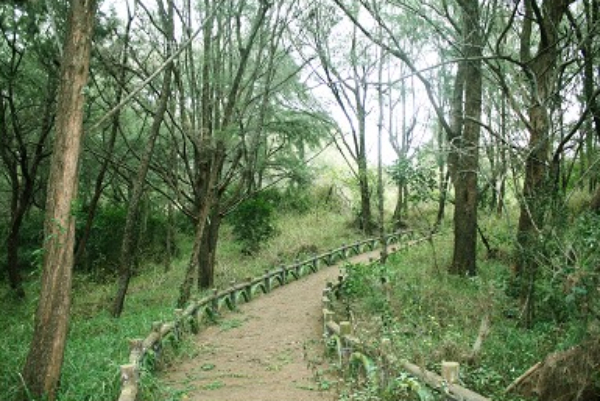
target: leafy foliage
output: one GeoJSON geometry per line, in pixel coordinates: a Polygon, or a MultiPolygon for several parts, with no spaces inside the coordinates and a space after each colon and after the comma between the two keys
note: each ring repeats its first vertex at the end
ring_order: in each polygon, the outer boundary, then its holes
{"type": "Polygon", "coordinates": [[[275,220],[275,211],[272,199],[278,195],[269,191],[266,191],[246,200],[239,205],[229,217],[229,220],[234,228],[234,236],[237,241],[242,244],[242,252],[248,254],[255,254],[260,248],[262,243],[275,235],[274,218],[275,220]]]}
{"type": "Polygon", "coordinates": [[[437,186],[434,169],[427,166],[420,162],[414,165],[410,159],[406,158],[399,158],[392,166],[388,167],[387,172],[398,185],[408,184],[411,189],[409,192],[409,199],[414,202],[417,202],[431,199],[432,193],[437,186]]]}
{"type": "Polygon", "coordinates": [[[582,333],[586,330],[585,324],[592,316],[597,316],[600,311],[600,305],[598,301],[598,266],[600,266],[600,253],[596,247],[600,240],[600,217],[592,213],[585,213],[576,218],[570,229],[561,231],[555,230],[544,236],[543,248],[536,253],[540,259],[541,273],[537,284],[537,288],[541,301],[539,305],[539,320],[560,323],[570,320],[582,323],[582,333]]]}
{"type": "MultiPolygon", "coordinates": [[[[114,275],[119,261],[121,249],[120,245],[122,241],[127,210],[125,205],[108,204],[98,208],[87,244],[84,257],[77,269],[90,274],[96,279],[103,280],[114,275]]],[[[137,241],[135,254],[136,264],[143,260],[148,261],[161,262],[167,245],[164,231],[167,224],[165,215],[147,210],[137,219],[136,230],[137,241]]],[[[171,249],[176,249],[176,242],[171,243],[171,249]]],[[[78,218],[77,222],[82,223],[86,219],[78,218]]],[[[78,226],[79,231],[84,227],[78,226]]]]}

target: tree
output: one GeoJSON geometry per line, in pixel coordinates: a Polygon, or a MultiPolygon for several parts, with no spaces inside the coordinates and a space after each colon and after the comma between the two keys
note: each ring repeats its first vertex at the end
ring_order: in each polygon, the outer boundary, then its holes
{"type": "Polygon", "coordinates": [[[57,79],[57,70],[51,59],[53,55],[53,47],[49,41],[39,38],[34,34],[35,28],[43,19],[34,5],[28,5],[24,10],[18,10],[14,7],[7,6],[0,15],[0,29],[3,41],[0,45],[0,53],[2,57],[0,64],[2,90],[0,90],[0,161],[4,166],[4,170],[10,190],[10,215],[5,245],[7,258],[6,263],[10,285],[17,297],[24,298],[26,293],[23,288],[19,254],[21,247],[21,228],[35,200],[35,196],[43,185],[43,177],[39,175],[48,157],[47,140],[53,127],[57,79]]]}
{"type": "Polygon", "coordinates": [[[46,211],[43,273],[39,301],[35,317],[33,337],[23,371],[24,388],[23,399],[32,397],[39,398],[45,397],[50,401],[56,398],[68,330],[70,308],[74,236],[74,217],[72,211],[72,204],[77,195],[77,174],[83,128],[84,89],[87,82],[91,43],[96,7],[96,0],[71,0],[67,34],[64,45],[58,94],[56,127],[46,203],[46,211]]]}
{"type": "Polygon", "coordinates": [[[369,80],[376,72],[376,54],[370,53],[370,47],[366,44],[357,27],[352,28],[349,47],[347,42],[335,43],[334,36],[334,28],[339,29],[338,21],[332,20],[335,16],[330,8],[322,6],[323,10],[315,8],[311,13],[310,17],[312,44],[319,60],[319,67],[324,72],[320,73],[314,71],[320,82],[326,85],[334,99],[337,106],[342,112],[350,130],[349,134],[341,133],[338,138],[334,138],[339,150],[346,159],[351,170],[357,181],[360,195],[360,209],[358,215],[359,228],[369,234],[374,232],[375,227],[371,207],[371,191],[368,173],[366,136],[367,132],[367,118],[369,111],[366,106],[370,96],[370,84],[369,80]],[[352,163],[345,156],[350,156],[352,163]],[[343,58],[338,57],[342,54],[343,58]]]}
{"type": "Polygon", "coordinates": [[[449,166],[455,190],[454,233],[454,244],[453,259],[449,271],[455,274],[476,275],[477,219],[477,180],[479,165],[479,142],[482,94],[482,73],[481,69],[482,43],[479,4],[478,0],[458,0],[461,11],[461,54],[464,59],[459,61],[453,96],[453,126],[452,135],[449,141],[451,149],[449,157],[449,166]]]}
{"type": "MultiPolygon", "coordinates": [[[[137,175],[133,185],[133,189],[129,200],[123,236],[119,266],[119,278],[117,291],[111,312],[114,317],[119,317],[122,312],[131,274],[132,255],[135,232],[135,228],[138,219],[140,206],[151,159],[160,130],[169,102],[173,67],[173,63],[169,62],[163,73],[163,81],[149,133],[148,140],[138,168],[137,175]]],[[[158,5],[162,22],[162,28],[166,36],[166,57],[170,56],[174,33],[173,22],[174,7],[172,0],[168,0],[166,10],[163,1],[159,0],[158,5]]]]}
{"type": "MultiPolygon", "coordinates": [[[[189,128],[200,125],[196,131],[200,134],[195,138],[194,167],[190,169],[193,194],[192,200],[195,211],[196,227],[192,251],[184,279],[180,287],[180,294],[177,304],[183,306],[190,297],[195,273],[198,269],[198,283],[201,288],[211,288],[214,277],[214,267],[215,249],[222,216],[219,209],[220,198],[231,181],[232,176],[224,173],[227,158],[226,133],[235,128],[235,114],[243,87],[242,83],[258,33],[271,5],[267,1],[261,0],[259,8],[253,18],[248,36],[244,43],[238,43],[241,49],[239,60],[230,60],[237,63],[233,70],[227,71],[219,58],[230,53],[228,48],[223,51],[215,47],[227,40],[233,39],[234,34],[222,20],[223,16],[218,13],[218,7],[209,0],[205,0],[204,11],[208,17],[203,28],[204,32],[201,87],[199,90],[202,101],[200,110],[194,110],[193,119],[188,122],[189,128]],[[231,74],[232,79],[229,83],[229,89],[225,90],[221,85],[226,73],[231,74]],[[217,33],[217,38],[212,37],[213,28],[217,33]],[[227,38],[222,38],[226,34],[231,35],[227,38]],[[206,223],[210,215],[210,223],[206,223]]],[[[240,156],[238,152],[229,165],[229,171],[233,172],[237,168],[240,156]]],[[[237,22],[239,30],[242,16],[238,14],[237,22]]],[[[239,34],[236,39],[241,40],[239,34]]]]}
{"type": "Polygon", "coordinates": [[[556,80],[556,68],[559,57],[559,27],[571,0],[545,0],[540,8],[536,0],[525,0],[525,15],[520,40],[520,53],[529,85],[528,131],[529,135],[528,149],[518,225],[515,273],[519,282],[521,300],[524,306],[523,324],[528,328],[533,324],[535,299],[535,283],[538,267],[533,251],[539,248],[538,236],[543,223],[549,197],[548,157],[551,143],[549,110],[553,97],[556,80]],[[531,55],[533,42],[532,27],[534,23],[539,27],[540,39],[535,55],[531,55]]]}
{"type": "MultiPolygon", "coordinates": [[[[457,61],[458,67],[454,90],[452,125],[448,122],[430,79],[418,67],[407,51],[403,48],[394,31],[385,20],[383,11],[374,3],[364,0],[359,2],[387,35],[386,39],[377,37],[359,21],[356,16],[342,0],[333,0],[360,31],[374,43],[380,46],[404,63],[411,72],[421,83],[437,117],[452,145],[453,159],[453,180],[457,194],[455,202],[455,215],[454,224],[455,244],[453,260],[449,270],[453,273],[475,275],[476,271],[477,204],[476,200],[477,188],[479,121],[481,110],[481,73],[477,57],[482,54],[482,35],[480,26],[478,2],[460,1],[461,15],[461,28],[454,27],[454,34],[461,33],[462,46],[451,42],[450,45],[460,49],[460,57],[457,61]],[[475,74],[473,77],[465,74],[475,74]]],[[[403,4],[407,9],[413,10],[428,23],[433,25],[434,31],[445,33],[449,28],[439,26],[422,11],[410,4],[403,4]]],[[[446,6],[437,14],[446,16],[449,20],[448,25],[453,26],[454,21],[446,6]]],[[[451,157],[448,164],[452,164],[451,157]]]]}
{"type": "Polygon", "coordinates": [[[298,167],[305,163],[305,151],[320,140],[328,123],[322,114],[310,110],[306,86],[299,81],[300,66],[295,61],[287,38],[289,26],[296,17],[299,2],[215,2],[207,1],[202,8],[206,23],[203,29],[212,35],[202,43],[202,51],[189,56],[178,87],[182,129],[177,129],[177,152],[182,161],[181,175],[187,186],[169,184],[179,194],[186,215],[193,219],[196,228],[194,248],[180,292],[179,304],[186,303],[195,280],[199,289],[213,287],[220,228],[226,216],[245,200],[268,187],[287,182],[296,182],[300,176],[298,167]],[[191,108],[185,106],[194,104],[193,98],[204,100],[191,108]]]}

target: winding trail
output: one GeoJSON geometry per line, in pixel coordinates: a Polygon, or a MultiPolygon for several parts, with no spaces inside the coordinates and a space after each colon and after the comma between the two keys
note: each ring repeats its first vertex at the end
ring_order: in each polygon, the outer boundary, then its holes
{"type": "MultiPolygon", "coordinates": [[[[294,401],[337,400],[335,389],[321,374],[327,372],[327,365],[323,358],[321,314],[322,310],[322,291],[328,281],[336,281],[341,264],[328,267],[323,267],[317,273],[309,275],[260,297],[247,304],[239,305],[239,312],[227,312],[218,325],[210,326],[198,334],[194,341],[194,357],[171,367],[161,375],[160,381],[178,394],[181,400],[200,401],[294,401]]],[[[379,250],[348,258],[347,262],[360,263],[379,256],[379,250]]]]}

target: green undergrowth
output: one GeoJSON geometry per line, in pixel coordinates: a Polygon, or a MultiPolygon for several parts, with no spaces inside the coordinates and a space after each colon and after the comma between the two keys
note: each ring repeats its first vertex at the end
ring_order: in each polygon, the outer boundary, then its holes
{"type": "MultiPolygon", "coordinates": [[[[184,241],[181,247],[181,258],[173,262],[171,269],[166,273],[163,265],[148,265],[139,268],[139,274],[132,279],[123,315],[117,320],[109,315],[110,304],[116,290],[114,283],[100,283],[82,274],[75,274],[73,288],[73,303],[70,328],[60,386],[59,401],[85,400],[90,401],[116,400],[119,389],[119,365],[127,362],[129,353],[128,339],[143,338],[149,333],[153,321],[172,321],[179,286],[188,262],[190,244],[184,241]]],[[[262,247],[260,251],[251,257],[243,255],[231,232],[231,228],[224,226],[218,250],[215,283],[218,287],[225,287],[233,280],[241,280],[249,276],[257,276],[267,269],[292,261],[296,258],[304,258],[361,237],[347,227],[348,218],[338,213],[323,211],[311,213],[279,215],[276,221],[278,235],[262,247]]],[[[0,315],[0,325],[2,332],[0,339],[0,400],[11,400],[15,398],[21,381],[20,374],[30,344],[39,284],[39,273],[35,273],[25,283],[27,298],[23,303],[13,299],[5,286],[0,287],[0,301],[3,305],[3,311],[0,315]]],[[[147,400],[156,398],[151,394],[157,387],[157,380],[154,375],[142,374],[142,396],[147,400]]],[[[173,349],[164,351],[175,359],[185,356],[194,357],[192,348],[185,341],[173,349]]],[[[177,400],[177,390],[172,390],[167,396],[177,400]]]]}
{"type": "MultiPolygon", "coordinates": [[[[375,349],[379,349],[383,338],[390,338],[391,350],[398,359],[406,360],[440,374],[442,361],[457,361],[461,363],[461,380],[463,385],[494,400],[521,400],[516,394],[505,395],[504,391],[511,382],[551,352],[572,345],[575,334],[571,327],[540,323],[530,330],[521,329],[518,324],[518,306],[513,298],[506,295],[506,283],[509,276],[509,266],[504,259],[486,259],[485,250],[481,250],[478,265],[478,276],[471,278],[453,276],[445,272],[451,260],[452,247],[451,232],[436,237],[432,243],[424,243],[392,255],[385,265],[366,265],[346,266],[347,278],[342,291],[342,300],[336,306],[338,318],[351,320],[358,336],[369,341],[375,349]],[[487,316],[491,329],[477,358],[471,359],[472,349],[482,321],[487,316]]],[[[346,378],[348,384],[341,393],[340,400],[395,400],[401,394],[409,399],[419,400],[431,396],[417,392],[422,386],[412,382],[412,378],[398,371],[396,378],[386,387],[375,384],[365,385],[364,380],[359,384],[355,378],[346,378]]]]}
{"type": "Polygon", "coordinates": [[[220,246],[217,250],[217,262],[215,282],[218,287],[229,285],[230,281],[247,277],[255,277],[263,274],[265,269],[271,269],[281,265],[292,263],[295,259],[303,260],[337,247],[363,238],[360,233],[349,229],[349,217],[341,213],[313,210],[290,218],[290,215],[279,215],[275,222],[275,229],[278,235],[271,239],[252,257],[245,256],[242,250],[243,245],[235,241],[231,226],[225,225],[222,230],[220,246]]]}
{"type": "MultiPolygon", "coordinates": [[[[108,311],[115,286],[88,282],[84,277],[76,277],[73,292],[73,303],[69,334],[60,384],[59,400],[81,400],[100,401],[116,399],[119,386],[119,365],[127,362],[129,351],[127,339],[140,338],[147,335],[153,321],[171,320],[173,316],[173,307],[177,293],[172,291],[179,283],[183,267],[182,263],[175,263],[172,271],[165,275],[163,266],[151,266],[141,275],[133,278],[122,317],[118,319],[112,318],[108,311]]],[[[2,294],[3,304],[8,307],[0,317],[3,333],[0,339],[0,392],[3,400],[10,400],[15,398],[21,380],[19,374],[28,351],[37,300],[35,294],[39,283],[37,279],[28,283],[26,289],[29,297],[25,303],[16,304],[14,300],[7,300],[8,294],[2,294]]]]}

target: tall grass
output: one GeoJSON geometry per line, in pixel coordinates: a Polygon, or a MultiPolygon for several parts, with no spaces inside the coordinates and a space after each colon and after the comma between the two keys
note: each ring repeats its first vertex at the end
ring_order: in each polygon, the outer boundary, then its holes
{"type": "Polygon", "coordinates": [[[228,285],[231,280],[260,275],[267,269],[292,262],[298,258],[306,258],[315,253],[319,253],[362,238],[363,234],[351,228],[349,222],[350,216],[325,210],[312,210],[302,214],[286,214],[277,216],[276,223],[276,229],[277,235],[262,246],[256,255],[249,257],[242,254],[240,245],[233,240],[232,227],[225,225],[222,230],[220,246],[217,251],[218,264],[216,271],[215,283],[218,287],[228,285]]]}
{"type": "MultiPolygon", "coordinates": [[[[519,326],[520,307],[517,300],[509,295],[507,290],[511,275],[509,258],[513,245],[511,233],[514,228],[509,219],[492,217],[480,222],[481,227],[496,252],[496,259],[490,259],[480,242],[478,260],[478,276],[470,278],[447,274],[447,269],[451,261],[453,242],[451,230],[447,229],[434,239],[432,244],[424,243],[392,255],[385,266],[365,267],[347,267],[350,286],[346,290],[347,297],[345,302],[353,311],[352,317],[359,337],[377,343],[383,338],[390,338],[396,356],[439,372],[442,360],[461,361],[461,379],[467,387],[495,400],[518,400],[523,399],[516,394],[503,394],[506,387],[535,363],[542,360],[550,353],[574,345],[579,323],[570,320],[561,325],[541,321],[529,331],[519,326]],[[482,320],[487,315],[491,328],[478,359],[470,362],[470,355],[482,320]],[[381,282],[382,277],[386,277],[390,292],[387,297],[381,282]]],[[[358,391],[356,397],[348,399],[362,399],[358,391]]]]}

